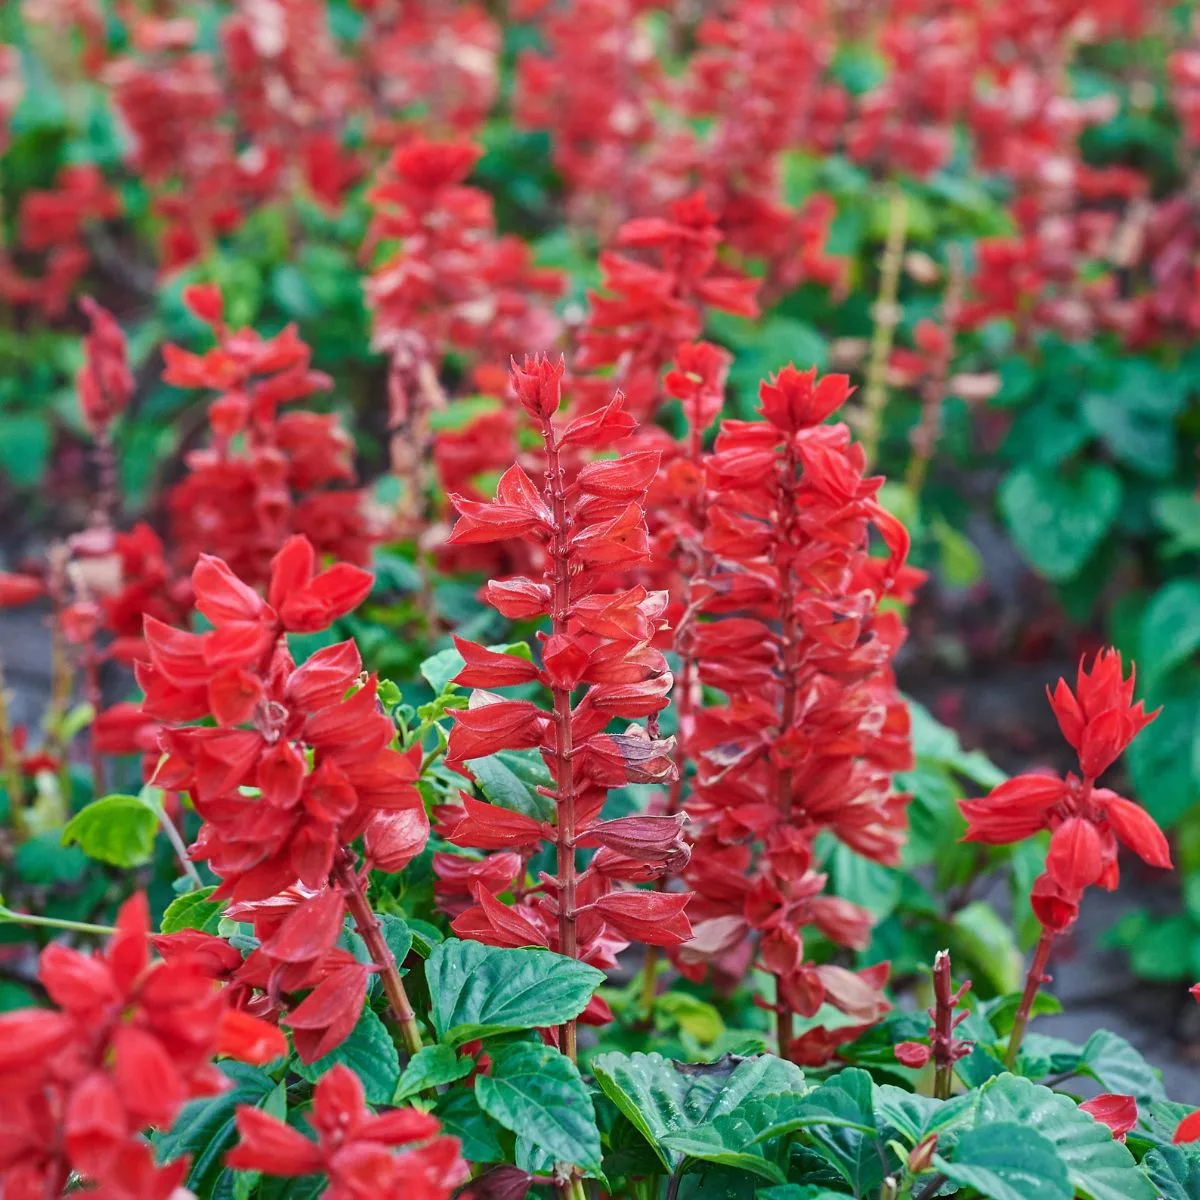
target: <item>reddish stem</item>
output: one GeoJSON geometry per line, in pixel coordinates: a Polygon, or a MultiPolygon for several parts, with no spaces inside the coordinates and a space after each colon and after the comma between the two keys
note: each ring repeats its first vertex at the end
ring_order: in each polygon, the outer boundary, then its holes
{"type": "Polygon", "coordinates": [[[362,881],[357,871],[356,856],[347,848],[342,848],[337,857],[331,875],[331,881],[341,888],[358,932],[363,939],[373,963],[378,967],[386,995],[401,1032],[405,1046],[410,1054],[416,1054],[422,1047],[422,1039],[418,1025],[394,956],[388,946],[381,927],[368,901],[362,881]]]}
{"type": "MultiPolygon", "coordinates": [[[[790,562],[780,560],[779,548],[790,545],[795,513],[796,458],[793,445],[790,438],[786,447],[780,479],[780,499],[776,539],[773,551],[773,559],[779,573],[779,608],[782,693],[778,736],[784,736],[795,721],[797,683],[795,605],[793,576],[790,562]]],[[[790,768],[777,771],[776,802],[784,825],[791,823],[793,773],[790,768]]],[[[793,1014],[777,988],[778,1039],[780,1056],[786,1058],[793,1035],[793,1014]]]]}
{"type": "MultiPolygon", "coordinates": [[[[559,953],[574,958],[578,956],[576,923],[575,788],[573,772],[572,713],[570,688],[556,685],[552,687],[555,726],[555,752],[557,877],[559,914],[559,953]]],[[[553,582],[551,617],[552,636],[564,636],[567,631],[570,608],[570,589],[568,569],[568,550],[571,520],[566,507],[564,476],[553,428],[548,419],[543,426],[547,463],[545,477],[553,515],[554,530],[549,547],[553,582]]],[[[573,1061],[576,1057],[576,1021],[572,1019],[561,1026],[560,1049],[573,1061]]]]}
{"type": "Polygon", "coordinates": [[[1007,1067],[1011,1069],[1015,1063],[1037,994],[1041,985],[1049,979],[1045,972],[1051,950],[1057,935],[1054,931],[1043,928],[1027,977],[1023,994],[1010,1035],[1005,1061],[1007,1067]]]}
{"type": "Polygon", "coordinates": [[[949,1099],[953,1086],[954,1068],[956,1061],[968,1052],[970,1044],[955,1038],[954,1031],[967,1015],[965,1011],[956,1017],[955,1012],[962,998],[970,987],[969,981],[963,984],[957,992],[953,989],[951,961],[949,951],[938,951],[934,961],[933,978],[935,1002],[930,1014],[934,1022],[930,1039],[935,1067],[934,1098],[949,1099]]]}

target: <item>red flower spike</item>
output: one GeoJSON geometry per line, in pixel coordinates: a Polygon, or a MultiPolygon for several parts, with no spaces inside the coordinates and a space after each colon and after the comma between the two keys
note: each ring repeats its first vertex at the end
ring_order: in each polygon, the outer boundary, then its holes
{"type": "Polygon", "coordinates": [[[1065,928],[1072,922],[1081,892],[1096,883],[1111,890],[1117,883],[1117,841],[1124,843],[1151,866],[1166,869],[1172,865],[1166,838],[1147,812],[1109,790],[1095,786],[1095,779],[1158,713],[1144,714],[1142,703],[1133,704],[1134,676],[1124,677],[1120,655],[1112,649],[1097,653],[1089,672],[1081,662],[1074,694],[1061,679],[1049,700],[1065,737],[1079,755],[1083,780],[1072,774],[1065,781],[1050,775],[1021,775],[996,787],[988,797],[959,802],[968,826],[965,840],[1011,845],[1044,829],[1052,831],[1046,875],[1034,897],[1035,910],[1047,929],[1065,928]]]}

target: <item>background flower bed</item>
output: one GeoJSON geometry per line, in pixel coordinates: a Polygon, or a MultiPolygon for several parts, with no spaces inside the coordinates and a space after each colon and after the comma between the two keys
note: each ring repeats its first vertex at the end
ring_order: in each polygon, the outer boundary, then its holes
{"type": "MultiPolygon", "coordinates": [[[[578,391],[599,403],[619,384],[632,412],[682,436],[690,401],[660,384],[679,342],[701,337],[732,352],[724,414],[753,418],[761,379],[789,363],[847,372],[859,389],[843,413],[888,479],[882,501],[914,534],[913,562],[932,571],[908,615],[912,634],[899,662],[902,687],[1004,768],[1067,766],[1040,689],[1105,641],[1138,660],[1140,694],[1165,711],[1130,747],[1128,788],[1172,834],[1181,888],[1146,875],[1146,910],[1090,916],[1071,938],[1084,962],[1107,940],[1157,992],[1131,988],[1116,1003],[1160,997],[1161,1054],[1190,1037],[1186,986],[1200,973],[1193,874],[1200,763],[1198,392],[1194,159],[1200,80],[1190,9],[1060,4],[944,11],[937,6],[733,6],[704,12],[598,2],[515,6],[349,4],[8,6],[0,17],[5,241],[0,440],[13,574],[40,577],[51,596],[112,550],[57,539],[146,517],[167,541],[120,548],[124,585],[147,573],[184,578],[200,550],[218,551],[255,584],[285,532],[307,532],[325,553],[376,564],[376,593],[345,625],[369,663],[414,706],[437,702],[450,630],[485,643],[507,634],[473,594],[483,574],[521,565],[445,550],[452,490],[484,498],[529,436],[513,422],[507,355],[568,348],[578,391]],[[243,431],[238,382],[203,355],[222,326],[273,335],[293,321],[318,373],[283,389],[340,424],[282,419],[271,439],[321,464],[292,475],[282,516],[261,460],[246,459],[233,479],[195,454],[243,431]],[[132,371],[119,420],[87,403],[84,293],[113,311],[128,336],[132,371]],[[721,245],[710,279],[678,227],[721,245]],[[616,253],[661,272],[648,283],[616,253]]],[[[925,898],[852,856],[833,861],[834,888],[881,919],[868,957],[914,972],[944,940],[977,988],[1013,992],[1033,926],[1028,914],[1009,929],[975,893],[976,851],[959,845],[954,796],[990,788],[1001,776],[918,712],[915,767],[901,781],[917,798],[905,865],[947,905],[916,939],[905,936],[925,898]]],[[[123,888],[59,844],[58,827],[90,798],[85,730],[99,699],[124,700],[129,679],[117,663],[96,665],[96,692],[50,693],[49,770],[36,759],[42,703],[19,646],[6,650],[16,718],[31,726],[19,806],[30,814],[13,839],[3,892],[15,906],[84,921],[105,916],[123,888]]],[[[9,926],[15,945],[7,998],[25,1004],[30,945],[9,926]]],[[[1011,890],[1020,899],[1037,870],[1036,854],[1014,859],[1011,890]]],[[[169,900],[170,852],[159,840],[155,912],[169,900]]],[[[135,767],[106,766],[109,784],[136,789],[135,767]]]]}

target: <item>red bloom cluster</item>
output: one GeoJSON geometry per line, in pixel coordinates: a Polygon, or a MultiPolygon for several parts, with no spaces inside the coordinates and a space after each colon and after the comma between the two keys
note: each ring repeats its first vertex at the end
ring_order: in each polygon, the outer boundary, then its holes
{"type": "Polygon", "coordinates": [[[42,952],[39,977],[56,1008],[23,1010],[0,1015],[0,1190],[13,1200],[37,1200],[62,1194],[73,1171],[94,1186],[87,1194],[109,1200],[167,1200],[182,1183],[189,1165],[185,1158],[160,1166],[142,1132],[149,1127],[169,1128],[188,1099],[220,1092],[229,1082],[212,1064],[213,1055],[227,1055],[260,1064],[287,1054],[287,1042],[277,1029],[231,1006],[198,959],[184,954],[165,963],[150,958],[148,907],[140,892],[123,905],[108,951],[91,956],[53,943],[42,952]]]}
{"type": "Polygon", "coordinates": [[[354,483],[353,442],[337,418],[300,409],[280,410],[332,386],[328,376],[310,369],[311,352],[291,325],[269,340],[249,329],[231,330],[224,325],[222,297],[214,286],[198,286],[185,290],[185,299],[194,314],[213,328],[218,344],[200,356],[169,344],[165,348],[164,381],[177,387],[213,389],[220,394],[208,405],[211,445],[188,455],[189,473],[170,493],[171,543],[182,569],[188,570],[202,552],[223,558],[238,575],[256,587],[266,582],[272,557],[290,534],[305,535],[321,554],[363,565],[380,534],[363,490],[328,485],[354,483]]]}
{"type": "Polygon", "coordinates": [[[629,940],[671,946],[691,937],[684,894],[619,889],[619,882],[646,882],[686,859],[680,836],[681,817],[636,816],[604,821],[600,814],[609,789],[627,783],[667,782],[675,776],[671,743],[638,724],[609,733],[613,720],[652,720],[666,704],[672,680],[660,648],[667,596],[638,587],[611,590],[611,579],[647,561],[649,543],[642,503],[659,464],[656,451],[637,451],[584,465],[569,479],[563,457],[572,450],[611,447],[635,428],[617,396],[607,407],[556,427],[564,365],[540,357],[513,371],[513,385],[522,405],[538,426],[545,445],[545,484],[539,489],[518,465],[506,472],[491,503],[451,497],[461,515],[450,540],[458,545],[519,538],[541,546],[545,564],[542,582],[526,576],[488,583],[485,595],[508,618],[550,618],[549,632],[542,635],[542,666],[460,641],[457,645],[467,664],[456,681],[476,688],[467,710],[458,712],[449,742],[448,761],[462,765],[502,750],[539,749],[553,777],[554,824],[464,796],[463,805],[440,814],[443,837],[460,846],[508,852],[500,874],[462,872],[477,901],[453,922],[459,933],[499,945],[543,944],[606,968],[629,940]],[[558,847],[558,873],[525,890],[524,862],[546,840],[558,847]],[[530,700],[507,700],[488,689],[538,681],[550,691],[554,707],[548,713],[530,700]],[[491,888],[520,878],[522,899],[508,906],[496,899],[491,888]],[[577,874],[576,851],[580,846],[599,849],[586,871],[577,874]]]}
{"type": "Polygon", "coordinates": [[[349,1068],[339,1064],[321,1076],[313,1094],[312,1125],[319,1139],[316,1143],[276,1118],[254,1106],[239,1105],[236,1118],[240,1142],[227,1156],[229,1166],[285,1178],[321,1173],[330,1181],[324,1195],[331,1200],[448,1200],[470,1175],[457,1139],[440,1134],[441,1125],[433,1115],[408,1108],[375,1115],[366,1107],[361,1081],[349,1068]]]}
{"type": "Polygon", "coordinates": [[[700,828],[686,880],[696,891],[697,939],[681,953],[685,964],[726,959],[733,970],[743,965],[755,932],[760,962],[777,977],[785,1047],[791,1011],[812,1016],[826,999],[869,1024],[885,1006],[876,989],[887,975],[857,976],[840,968],[806,964],[800,927],[812,923],[838,944],[863,947],[869,935],[870,916],[851,904],[818,895],[824,878],[812,870],[812,839],[826,829],[860,854],[894,864],[904,835],[906,798],[890,792],[891,773],[911,765],[907,713],[896,690],[891,664],[904,632],[895,614],[878,611],[884,596],[907,596],[920,574],[904,566],[908,535],[874,498],[882,480],[863,478],[863,454],[844,426],[822,424],[849,395],[848,379],[788,368],[760,389],[764,422],[724,422],[707,465],[706,578],[695,587],[698,622],[692,634],[700,681],[725,693],[728,702],[699,711],[690,745],[698,771],[687,809],[700,828]],[[867,553],[872,526],[890,551],[885,559],[867,553]]]}
{"type": "Polygon", "coordinates": [[[174,629],[148,616],[145,633],[150,662],[137,667],[146,715],[174,725],[212,715],[216,726],[175,728],[160,736],[167,755],[155,778],[162,786],[188,791],[205,823],[195,850],[223,880],[221,893],[240,899],[264,898],[283,891],[298,879],[315,889],[327,882],[337,847],[390,820],[390,814],[419,807],[413,762],[391,747],[395,726],[377,707],[375,679],[360,680],[361,662],[355,645],[348,641],[322,649],[296,668],[281,636],[286,632],[318,632],[358,605],[372,586],[371,574],[344,563],[317,574],[315,551],[304,537],[289,539],[273,560],[267,603],[220,559],[202,556],[191,576],[198,608],[214,627],[203,634],[174,629]]]}
{"type": "MultiPolygon", "coordinates": [[[[612,366],[632,412],[643,418],[653,415],[661,402],[660,375],[681,344],[695,340],[702,331],[706,307],[747,317],[757,315],[756,281],[740,273],[718,267],[717,248],[722,239],[715,216],[699,193],[672,203],[669,218],[649,217],[627,221],[618,232],[619,245],[657,253],[658,266],[621,254],[606,251],[599,255],[604,287],[609,294],[591,293],[589,319],[579,335],[579,352],[575,365],[581,372],[612,366]]],[[[611,380],[596,379],[593,388],[611,387],[611,380]]]]}
{"type": "MultiPolygon", "coordinates": [[[[366,245],[397,243],[367,282],[367,294],[374,313],[374,343],[415,374],[416,363],[432,362],[436,367],[449,350],[500,363],[523,344],[550,344],[557,335],[557,324],[546,301],[562,291],[561,273],[534,267],[528,246],[517,238],[497,235],[491,196],[464,183],[482,152],[480,147],[467,142],[431,142],[418,137],[398,147],[368,197],[376,210],[366,245]]],[[[393,423],[405,414],[393,412],[393,423]]]]}
{"type": "Polygon", "coordinates": [[[1124,678],[1121,655],[1110,648],[1097,654],[1088,671],[1081,661],[1074,693],[1062,678],[1049,698],[1061,731],[1079,757],[1081,777],[1071,773],[1064,779],[1050,773],[1019,775],[997,786],[987,797],[959,803],[967,823],[965,840],[1000,845],[1015,843],[1046,829],[1052,832],[1045,873],[1033,887],[1034,912],[1047,929],[1059,931],[1073,924],[1083,890],[1095,884],[1112,891],[1118,884],[1118,841],[1152,866],[1168,869],[1172,862],[1164,834],[1145,810],[1110,790],[1096,786],[1096,781],[1158,712],[1147,714],[1142,702],[1133,703],[1134,675],[1124,678]]]}
{"type": "Polygon", "coordinates": [[[483,5],[470,0],[359,0],[357,5],[366,15],[363,33],[355,49],[354,62],[367,65],[366,91],[369,98],[376,98],[379,110],[369,134],[376,143],[394,142],[396,129],[390,114],[421,108],[423,125],[432,132],[464,135],[476,131],[488,116],[498,92],[502,32],[483,5]]]}
{"type": "Polygon", "coordinates": [[[363,679],[359,652],[352,641],[325,647],[296,668],[282,635],[320,631],[360,602],[372,586],[369,573],[344,563],[317,573],[313,546],[296,536],[275,556],[266,602],[220,560],[203,555],[192,578],[197,607],[214,628],[201,634],[174,629],[148,616],[145,636],[151,662],[137,666],[144,715],[165,725],[158,738],[165,755],[154,778],[164,788],[187,792],[204,822],[191,854],[206,861],[222,881],[215,895],[232,897],[255,927],[262,945],[244,962],[227,961],[210,945],[221,978],[265,994],[259,1011],[277,1011],[281,994],[313,989],[287,1017],[298,1052],[309,1061],[324,1055],[348,1035],[361,1013],[370,971],[335,945],[358,889],[353,858],[343,847],[362,837],[369,863],[395,872],[423,848],[429,826],[415,784],[421,760],[392,748],[395,726],[378,705],[375,678],[363,679]],[[212,716],[212,727],[182,724],[212,716]]]}
{"type": "Polygon", "coordinates": [[[91,164],[63,167],[53,188],[26,192],[22,197],[18,218],[18,245],[27,256],[44,257],[40,276],[23,274],[0,247],[0,299],[17,306],[37,306],[49,318],[61,317],[67,308],[72,291],[93,259],[86,240],[88,225],[117,217],[119,210],[118,196],[105,182],[99,170],[91,164]]]}

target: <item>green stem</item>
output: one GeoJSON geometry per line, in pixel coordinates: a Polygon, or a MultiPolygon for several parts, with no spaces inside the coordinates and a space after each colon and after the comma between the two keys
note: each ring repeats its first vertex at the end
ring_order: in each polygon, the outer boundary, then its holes
{"type": "Polygon", "coordinates": [[[0,906],[0,924],[11,923],[27,926],[43,927],[99,935],[111,935],[117,932],[115,927],[42,916],[14,911],[0,906]]]}

